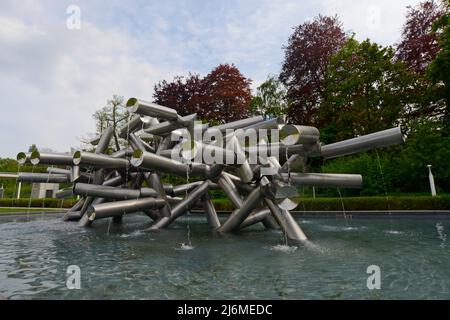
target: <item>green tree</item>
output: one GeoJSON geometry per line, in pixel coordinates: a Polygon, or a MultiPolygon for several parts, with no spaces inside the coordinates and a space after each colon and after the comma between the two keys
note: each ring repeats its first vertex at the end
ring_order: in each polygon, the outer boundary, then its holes
{"type": "Polygon", "coordinates": [[[257,115],[263,115],[265,119],[270,118],[284,116],[289,106],[288,100],[286,96],[286,91],[283,85],[273,76],[269,76],[266,81],[261,84],[257,89],[256,96],[253,97],[250,104],[250,113],[257,115]]]}
{"type": "Polygon", "coordinates": [[[321,106],[319,111],[322,134],[322,140],[327,142],[344,139],[385,129],[398,124],[404,109],[410,98],[407,92],[411,89],[412,77],[403,63],[393,61],[394,51],[391,47],[383,47],[367,39],[360,43],[352,37],[338,53],[332,57],[326,75],[325,99],[321,106]]]}
{"type": "Polygon", "coordinates": [[[108,127],[113,126],[114,128],[114,143],[116,150],[120,150],[120,141],[118,135],[118,130],[121,126],[125,124],[128,118],[129,114],[124,104],[124,97],[117,95],[113,95],[112,99],[108,100],[106,105],[101,109],[97,111],[93,114],[93,119],[95,120],[96,128],[96,133],[99,134],[108,127]]]}
{"type": "Polygon", "coordinates": [[[437,36],[439,45],[441,49],[434,60],[433,60],[428,69],[428,75],[435,84],[439,86],[439,90],[438,97],[445,101],[446,106],[442,115],[444,128],[443,132],[445,136],[450,136],[450,12],[450,1],[446,0],[446,13],[437,20],[433,25],[433,31],[437,36]]]}

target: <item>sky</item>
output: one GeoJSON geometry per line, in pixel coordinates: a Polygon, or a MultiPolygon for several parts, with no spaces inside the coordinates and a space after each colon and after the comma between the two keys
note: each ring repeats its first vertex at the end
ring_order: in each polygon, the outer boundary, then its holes
{"type": "Polygon", "coordinates": [[[205,75],[220,63],[234,63],[246,77],[251,78],[253,90],[270,75],[279,73],[284,55],[283,51],[293,27],[312,19],[319,14],[339,16],[346,32],[355,33],[358,40],[369,39],[383,45],[392,45],[399,41],[407,7],[421,2],[413,0],[271,0],[220,0],[123,1],[119,0],[64,1],[0,0],[0,157],[15,157],[18,152],[27,150],[31,144],[65,153],[81,145],[80,139],[95,131],[92,113],[103,107],[114,94],[151,100],[154,86],[157,82],[193,72],[205,75]]]}

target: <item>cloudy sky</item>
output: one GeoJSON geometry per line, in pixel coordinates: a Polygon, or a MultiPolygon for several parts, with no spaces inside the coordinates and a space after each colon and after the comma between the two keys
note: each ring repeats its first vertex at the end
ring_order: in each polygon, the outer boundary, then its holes
{"type": "Polygon", "coordinates": [[[420,2],[415,0],[271,0],[238,0],[121,1],[117,0],[101,1],[64,1],[0,0],[0,157],[14,157],[20,151],[26,150],[31,144],[60,151],[67,151],[80,145],[79,138],[93,131],[94,125],[91,115],[114,94],[151,99],[153,85],[160,80],[186,74],[190,71],[205,74],[219,63],[234,63],[245,75],[253,80],[253,89],[269,75],[279,73],[283,57],[282,47],[287,41],[293,27],[319,14],[339,14],[346,31],[355,32],[357,39],[369,38],[385,46],[398,42],[407,6],[420,2]],[[77,7],[80,13],[80,25],[77,24],[77,7]]]}

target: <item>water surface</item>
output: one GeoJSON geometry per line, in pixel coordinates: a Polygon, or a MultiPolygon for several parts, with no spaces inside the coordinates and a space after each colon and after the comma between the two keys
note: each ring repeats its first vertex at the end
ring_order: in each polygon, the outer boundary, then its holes
{"type": "Polygon", "coordinates": [[[202,216],[190,216],[191,247],[187,243],[187,219],[178,221],[169,229],[152,233],[143,232],[149,221],[146,216],[131,215],[124,217],[124,225],[108,225],[108,221],[99,221],[90,229],[79,228],[76,223],[63,222],[56,218],[0,222],[0,296],[11,299],[243,299],[412,299],[450,299],[450,254],[447,234],[450,229],[450,220],[440,219],[307,219],[298,219],[310,241],[299,244],[291,242],[286,246],[281,231],[265,231],[262,226],[255,226],[238,234],[217,234],[209,230],[202,216]],[[67,267],[75,264],[81,269],[81,290],[70,290],[66,288],[67,267]],[[381,290],[368,290],[366,269],[369,265],[378,265],[381,269],[381,290]]]}

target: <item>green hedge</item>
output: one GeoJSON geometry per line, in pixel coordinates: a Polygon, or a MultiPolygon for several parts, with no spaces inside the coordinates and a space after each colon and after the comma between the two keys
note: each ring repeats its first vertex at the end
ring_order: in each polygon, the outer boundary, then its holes
{"type": "MultiPolygon", "coordinates": [[[[346,197],[341,200],[340,198],[315,198],[317,199],[308,198],[302,200],[296,210],[300,211],[304,210],[309,211],[342,211],[342,203],[343,203],[345,210],[353,211],[364,210],[450,210],[450,196],[448,195],[434,197],[428,196],[408,196],[384,197],[346,197]]],[[[234,209],[231,203],[226,199],[213,199],[217,211],[229,211],[234,209]]]]}
{"type": "MultiPolygon", "coordinates": [[[[424,196],[399,196],[384,198],[386,197],[344,197],[341,202],[341,198],[315,198],[317,199],[307,198],[302,200],[296,210],[300,211],[304,210],[309,211],[342,211],[342,201],[345,209],[346,210],[406,210],[450,210],[450,195],[436,196],[438,197],[424,196]]],[[[62,204],[60,199],[31,199],[31,207],[59,208],[60,207],[69,208],[76,203],[77,199],[66,199],[62,204]]],[[[0,199],[0,207],[28,207],[30,203],[29,199],[24,198],[20,199],[0,199]]],[[[212,198],[217,211],[232,211],[234,208],[230,201],[226,198],[212,198]]]]}
{"type": "Polygon", "coordinates": [[[69,208],[75,204],[77,200],[73,199],[69,199],[62,201],[58,199],[51,198],[43,199],[32,199],[30,204],[30,199],[26,198],[16,199],[10,199],[6,198],[4,199],[0,199],[0,207],[28,207],[28,206],[36,208],[58,208],[62,207],[65,208],[69,208]]]}

